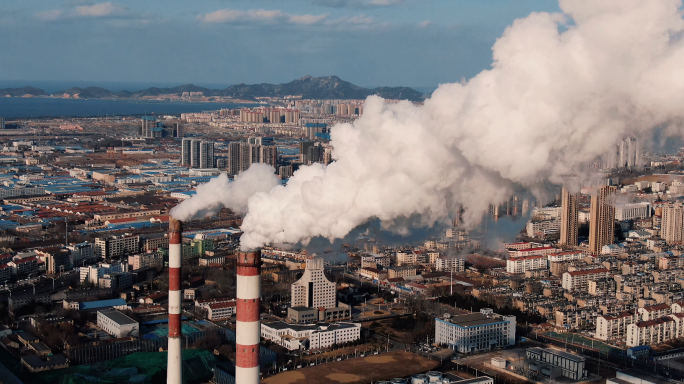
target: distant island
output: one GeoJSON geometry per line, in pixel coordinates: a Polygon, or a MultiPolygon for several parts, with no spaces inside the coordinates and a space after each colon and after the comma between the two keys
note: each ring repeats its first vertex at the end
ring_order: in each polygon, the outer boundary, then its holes
{"type": "Polygon", "coordinates": [[[358,86],[334,76],[316,77],[306,76],[287,83],[275,85],[266,83],[249,85],[245,84],[237,84],[224,89],[210,89],[190,84],[167,88],[161,88],[153,87],[137,91],[127,91],[113,92],[100,87],[71,88],[50,94],[41,89],[33,87],[13,88],[0,89],[0,97],[42,97],[88,99],[176,99],[181,100],[185,98],[226,98],[238,100],[253,100],[270,97],[276,98],[288,96],[299,96],[303,99],[363,99],[370,95],[377,95],[389,99],[407,99],[413,101],[421,101],[425,98],[422,93],[408,87],[380,87],[371,89],[358,86]]]}

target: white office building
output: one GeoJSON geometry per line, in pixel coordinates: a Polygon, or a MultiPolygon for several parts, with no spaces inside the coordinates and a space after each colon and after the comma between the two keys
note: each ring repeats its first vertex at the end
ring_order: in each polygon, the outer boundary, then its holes
{"type": "Polygon", "coordinates": [[[516,321],[515,316],[502,316],[493,313],[491,309],[482,309],[480,313],[475,313],[435,319],[435,343],[445,344],[455,351],[462,353],[468,353],[493,349],[499,347],[503,347],[515,344],[515,333],[516,321]]]}
{"type": "Polygon", "coordinates": [[[117,338],[130,337],[137,337],[139,334],[139,323],[120,312],[112,309],[110,310],[97,311],[97,324],[100,329],[117,338]]]}
{"type": "Polygon", "coordinates": [[[97,265],[93,265],[79,268],[80,276],[80,283],[86,282],[90,283],[96,286],[99,286],[100,279],[105,277],[107,275],[112,275],[118,273],[127,272],[127,265],[123,263],[98,263],[97,265]]]}
{"type": "Polygon", "coordinates": [[[323,323],[308,325],[303,325],[289,324],[279,321],[267,324],[261,323],[261,336],[289,350],[310,349],[318,349],[353,342],[360,339],[361,324],[357,323],[345,323],[341,322],[333,324],[323,323]]]}
{"type": "Polygon", "coordinates": [[[632,220],[651,217],[651,207],[650,203],[646,202],[636,203],[618,205],[615,208],[615,219],[620,221],[627,220],[632,220]]]}

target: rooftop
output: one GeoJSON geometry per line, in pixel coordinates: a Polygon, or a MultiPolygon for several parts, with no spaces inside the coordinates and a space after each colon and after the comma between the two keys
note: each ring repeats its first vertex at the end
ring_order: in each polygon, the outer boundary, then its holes
{"type": "Polygon", "coordinates": [[[104,308],[118,306],[126,305],[126,301],[121,298],[117,298],[119,299],[101,300],[97,301],[79,302],[80,310],[88,310],[104,308]]]}
{"type": "Polygon", "coordinates": [[[593,269],[578,271],[566,272],[571,276],[578,276],[591,274],[604,273],[608,273],[609,271],[608,269],[604,268],[595,268],[597,269],[593,269]]]}
{"type": "Polygon", "coordinates": [[[137,322],[129,317],[120,312],[116,310],[102,310],[97,312],[102,314],[110,319],[120,325],[131,324],[137,324],[137,322]]]}
{"type": "Polygon", "coordinates": [[[582,356],[569,353],[561,350],[550,348],[542,349],[544,348],[529,348],[538,353],[542,353],[542,351],[548,353],[559,356],[566,359],[577,362],[582,362],[586,361],[586,358],[582,356]]]}
{"type": "Polygon", "coordinates": [[[498,315],[492,316],[487,316],[483,314],[479,313],[474,313],[472,314],[460,315],[452,317],[447,319],[440,319],[443,321],[448,322],[463,328],[470,327],[475,327],[492,324],[500,323],[504,321],[502,317],[498,315]]]}

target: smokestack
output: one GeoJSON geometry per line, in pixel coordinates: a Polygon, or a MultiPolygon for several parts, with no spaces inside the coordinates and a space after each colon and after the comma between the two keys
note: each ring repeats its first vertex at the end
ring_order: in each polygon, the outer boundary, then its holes
{"type": "Polygon", "coordinates": [[[259,344],[260,340],[260,293],[261,251],[257,250],[238,252],[237,265],[237,308],[236,339],[236,383],[245,384],[255,384],[260,382],[259,344]]]}
{"type": "Polygon", "coordinates": [[[169,227],[169,299],[168,311],[169,315],[168,332],[168,350],[167,373],[167,384],[182,384],[181,320],[181,254],[182,232],[182,222],[170,216],[169,227]]]}

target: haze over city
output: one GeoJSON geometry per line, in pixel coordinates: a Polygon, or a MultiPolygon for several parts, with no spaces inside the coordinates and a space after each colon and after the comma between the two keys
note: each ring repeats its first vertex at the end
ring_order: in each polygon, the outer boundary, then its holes
{"type": "Polygon", "coordinates": [[[38,1],[0,5],[0,119],[0,378],[3,383],[276,383],[489,384],[556,383],[663,384],[684,380],[684,83],[678,81],[684,74],[684,13],[681,0],[437,1],[391,0],[339,0],[152,2],[71,0],[57,3],[38,1]]]}

